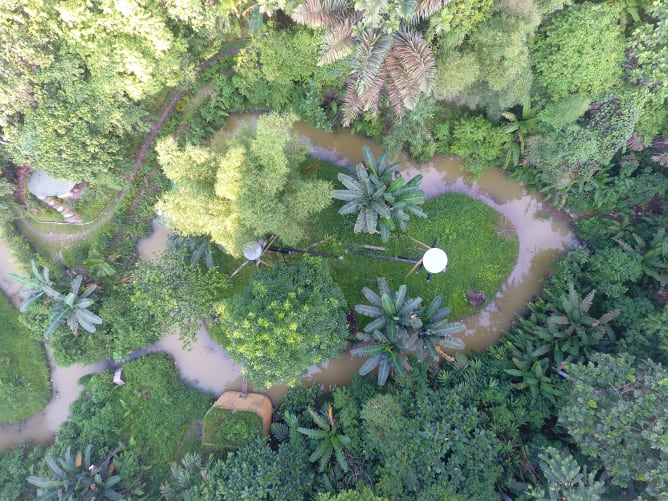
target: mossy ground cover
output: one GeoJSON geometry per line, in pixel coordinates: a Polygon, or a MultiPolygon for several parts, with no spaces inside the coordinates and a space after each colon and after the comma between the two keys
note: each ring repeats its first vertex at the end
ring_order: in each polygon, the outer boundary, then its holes
{"type": "Polygon", "coordinates": [[[202,443],[204,452],[221,452],[228,448],[236,448],[252,442],[263,435],[263,425],[262,418],[256,413],[248,411],[225,409],[214,407],[209,410],[204,419],[202,427],[202,443]]]}
{"type": "Polygon", "coordinates": [[[15,422],[24,419],[41,410],[49,401],[51,397],[51,390],[49,380],[49,369],[45,351],[41,343],[31,338],[29,332],[18,320],[18,314],[3,294],[0,295],[0,422],[15,422]]]}
{"type": "MultiPolygon", "coordinates": [[[[386,278],[391,288],[396,289],[403,283],[408,284],[410,297],[422,297],[426,302],[440,294],[444,299],[443,304],[453,309],[452,319],[463,317],[476,311],[468,302],[466,296],[468,291],[485,292],[489,301],[493,298],[515,265],[518,253],[518,241],[514,234],[508,232],[509,224],[499,213],[484,204],[465,195],[452,193],[438,196],[425,202],[423,209],[428,215],[427,219],[412,217],[404,234],[398,229],[392,233],[388,242],[384,244],[379,235],[357,234],[353,232],[355,216],[341,216],[337,212],[342,202],[335,201],[313,221],[309,239],[296,247],[303,248],[320,241],[324,242],[310,249],[310,252],[343,256],[342,259],[328,258],[334,278],[342,288],[349,306],[363,302],[362,287],[376,289],[379,276],[386,278]],[[427,283],[425,270],[407,276],[413,264],[359,255],[350,252],[364,252],[372,254],[420,258],[426,250],[409,237],[430,245],[438,237],[438,246],[447,252],[449,263],[445,272],[431,276],[431,282],[427,283]],[[363,245],[381,247],[387,250],[368,249],[363,245]]],[[[232,281],[229,293],[234,294],[242,291],[256,267],[250,262],[232,281]]],[[[323,163],[317,175],[330,180],[337,186],[336,175],[341,169],[331,164],[323,163]]],[[[244,262],[222,255],[219,261],[228,274],[244,262]]],[[[295,257],[268,252],[262,259],[270,263],[295,257]]]]}

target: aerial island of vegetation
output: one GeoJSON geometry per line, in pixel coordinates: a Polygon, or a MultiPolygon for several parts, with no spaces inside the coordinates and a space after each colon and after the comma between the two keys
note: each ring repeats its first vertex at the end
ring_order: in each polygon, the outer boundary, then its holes
{"type": "Polygon", "coordinates": [[[0,0],[0,257],[0,401],[0,500],[352,500],[359,501],[668,499],[668,105],[668,4],[662,0],[239,1],[201,0],[0,0]],[[484,191],[491,174],[541,209],[523,219],[567,220],[572,237],[554,252],[526,248],[521,226],[498,210],[505,202],[484,191]],[[182,349],[221,353],[220,380],[235,381],[222,393],[186,373],[165,341],[176,337],[182,349]],[[511,325],[492,326],[488,316],[511,302],[497,301],[531,275],[533,257],[551,261],[534,296],[511,312],[511,325]],[[67,417],[51,434],[47,427],[53,407],[77,381],[63,382],[69,369],[83,373],[67,417]],[[141,255],[137,244],[160,225],[170,235],[158,255],[141,255]],[[323,369],[347,371],[333,385],[317,379],[323,369]],[[335,137],[359,146],[343,154],[332,145],[335,137]]]}

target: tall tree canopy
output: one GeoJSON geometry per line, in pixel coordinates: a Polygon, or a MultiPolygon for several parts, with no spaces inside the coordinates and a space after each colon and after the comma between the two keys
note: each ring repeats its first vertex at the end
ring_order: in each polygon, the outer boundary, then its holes
{"type": "Polygon", "coordinates": [[[168,11],[138,0],[123,1],[95,0],[86,3],[50,0],[0,0],[0,45],[4,46],[0,59],[0,93],[2,137],[14,162],[45,170],[55,177],[79,181],[86,180],[100,184],[114,184],[114,169],[125,154],[122,137],[142,126],[144,114],[137,105],[142,100],[181,80],[185,69],[193,65],[186,56],[187,42],[176,30],[168,11]]]}
{"type": "Polygon", "coordinates": [[[310,146],[290,130],[297,117],[291,114],[270,114],[258,118],[257,127],[245,124],[227,141],[223,131],[212,140],[209,147],[190,145],[180,148],[174,139],[163,140],[158,146],[159,161],[165,173],[173,182],[174,188],[162,197],[157,206],[170,227],[183,235],[208,235],[232,255],[239,256],[245,243],[258,237],[275,234],[286,244],[293,245],[305,236],[305,223],[310,216],[329,205],[332,188],[331,183],[316,179],[305,179],[299,172],[310,146]]]}

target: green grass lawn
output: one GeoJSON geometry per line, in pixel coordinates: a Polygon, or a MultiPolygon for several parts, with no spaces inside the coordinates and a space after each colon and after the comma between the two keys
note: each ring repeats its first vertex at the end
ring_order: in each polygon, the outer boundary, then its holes
{"type": "MultiPolygon", "coordinates": [[[[518,241],[513,231],[508,232],[509,224],[504,217],[483,203],[461,194],[445,194],[429,200],[422,206],[428,219],[411,218],[406,233],[397,230],[391,234],[389,241],[384,244],[379,235],[353,234],[354,216],[341,216],[337,212],[343,202],[336,201],[321,213],[311,226],[311,237],[297,247],[303,248],[322,239],[326,242],[309,249],[313,252],[343,256],[343,259],[328,259],[334,278],[342,288],[349,306],[365,302],[361,292],[364,286],[377,290],[377,278],[385,277],[394,291],[403,283],[407,284],[409,297],[422,297],[426,303],[439,294],[444,297],[443,305],[453,309],[452,319],[463,317],[478,310],[468,303],[466,294],[469,290],[487,293],[488,301],[492,299],[514,267],[518,253],[518,241]],[[426,274],[424,270],[404,278],[413,264],[351,254],[350,250],[390,256],[421,257],[425,249],[410,239],[409,236],[429,245],[438,237],[438,246],[445,250],[449,259],[448,269],[443,273],[432,275],[430,283],[426,283],[426,274]],[[385,251],[364,248],[363,245],[383,247],[385,251]]],[[[234,294],[242,291],[256,267],[249,263],[232,281],[229,293],[234,294]]],[[[226,273],[234,271],[243,261],[221,255],[219,259],[226,273]]],[[[318,175],[334,181],[339,168],[324,163],[318,175]]],[[[295,259],[291,256],[267,253],[264,259],[270,263],[279,259],[295,259]]]]}
{"type": "Polygon", "coordinates": [[[24,419],[41,410],[49,401],[51,397],[51,390],[49,380],[49,369],[45,351],[41,343],[30,338],[29,332],[18,320],[18,314],[4,295],[0,294],[0,350],[0,422],[16,422],[24,419]]]}

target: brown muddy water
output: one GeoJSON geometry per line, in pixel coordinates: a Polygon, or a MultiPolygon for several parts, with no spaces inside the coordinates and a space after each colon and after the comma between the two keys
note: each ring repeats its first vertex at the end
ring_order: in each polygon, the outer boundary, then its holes
{"type": "MultiPolygon", "coordinates": [[[[555,260],[577,241],[569,228],[567,217],[544,202],[538,194],[528,192],[522,184],[508,178],[500,170],[488,170],[477,181],[470,181],[459,167],[460,163],[456,157],[438,155],[430,163],[418,164],[403,156],[398,159],[405,166],[403,172],[408,176],[423,174],[422,188],[427,198],[448,192],[464,193],[483,202],[508,218],[517,234],[519,242],[519,255],[515,267],[492,302],[479,313],[462,319],[468,329],[461,335],[467,350],[481,350],[496,342],[511,323],[516,313],[524,310],[527,304],[540,290],[540,281],[548,275],[555,260]]],[[[211,338],[202,325],[198,338],[189,351],[183,349],[177,334],[167,336],[148,350],[165,352],[173,356],[183,379],[200,389],[218,394],[226,390],[241,390],[241,366],[230,360],[226,351],[211,338]]],[[[54,399],[42,412],[19,424],[0,426],[0,449],[27,439],[44,441],[51,437],[60,424],[67,419],[68,406],[79,395],[78,378],[83,374],[105,370],[105,364],[85,367],[53,368],[54,399]]],[[[296,128],[300,134],[310,139],[314,147],[314,156],[343,165],[362,161],[362,146],[369,146],[377,156],[382,149],[370,141],[346,132],[335,134],[327,133],[298,124],[296,128]]],[[[320,384],[327,388],[349,384],[354,374],[362,363],[362,359],[346,354],[309,369],[303,381],[308,384],[320,384]]],[[[138,253],[148,259],[165,250],[169,231],[154,223],[152,234],[138,243],[138,253]]],[[[288,386],[278,385],[263,391],[277,404],[284,398],[288,386]]],[[[243,120],[254,119],[253,115],[233,116],[228,123],[231,131],[243,120]]],[[[4,258],[0,253],[0,287],[5,288],[4,258]]]]}

